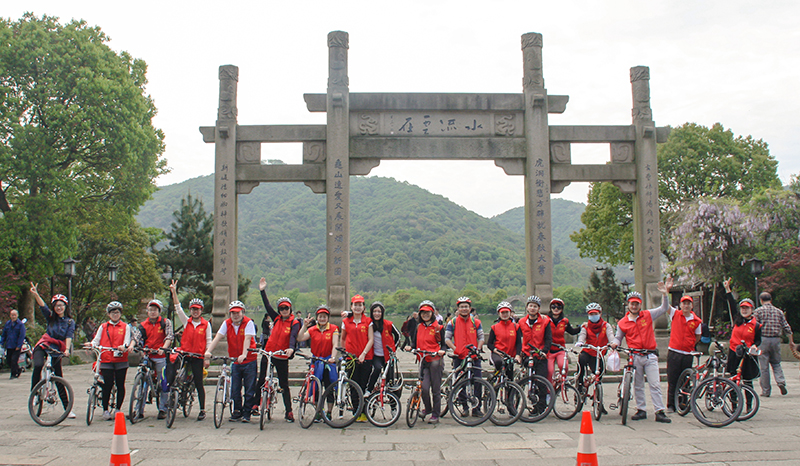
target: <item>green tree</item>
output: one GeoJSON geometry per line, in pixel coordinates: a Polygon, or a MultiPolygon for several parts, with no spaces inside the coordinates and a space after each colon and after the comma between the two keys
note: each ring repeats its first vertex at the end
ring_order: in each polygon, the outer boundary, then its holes
{"type": "Polygon", "coordinates": [[[584,296],[584,290],[574,286],[565,285],[555,288],[553,291],[554,297],[562,299],[565,304],[564,313],[569,317],[577,317],[579,322],[583,321],[585,317],[585,306],[587,303],[584,296]]]}
{"type": "MultiPolygon", "coordinates": [[[[0,108],[0,260],[8,261],[15,273],[25,278],[51,276],[62,260],[76,252],[80,225],[101,222],[109,229],[124,227],[155,189],[154,179],[165,170],[163,134],[151,124],[157,110],[146,92],[146,64],[124,52],[117,54],[106,45],[109,39],[98,27],[91,27],[81,20],[61,25],[56,18],[27,13],[17,22],[0,18],[0,93],[3,103],[0,108]]],[[[20,288],[26,308],[32,311],[32,301],[25,286],[20,288]]]]}
{"type": "MultiPolygon", "coordinates": [[[[711,129],[691,122],[672,130],[667,142],[658,146],[659,198],[661,222],[662,252],[670,259],[669,232],[673,226],[674,217],[684,204],[702,197],[715,198],[730,198],[746,202],[755,194],[770,188],[780,188],[780,181],[777,174],[777,162],[769,153],[767,144],[750,136],[737,136],[717,122],[711,129]]],[[[610,183],[593,183],[589,196],[589,203],[581,219],[585,227],[570,237],[577,243],[583,257],[594,257],[605,264],[618,265],[631,261],[633,253],[632,195],[623,193],[610,183]]]]}
{"type": "Polygon", "coordinates": [[[623,305],[625,297],[620,285],[617,282],[613,269],[607,268],[599,275],[594,271],[590,277],[590,283],[584,295],[586,301],[599,303],[602,307],[605,318],[607,321],[609,316],[613,317],[618,320],[626,313],[623,305]]]}

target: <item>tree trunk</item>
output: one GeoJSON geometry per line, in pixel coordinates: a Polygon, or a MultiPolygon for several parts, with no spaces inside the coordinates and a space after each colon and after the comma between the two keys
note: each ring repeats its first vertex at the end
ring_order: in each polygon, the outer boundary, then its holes
{"type": "Polygon", "coordinates": [[[35,322],[35,314],[36,308],[35,303],[35,299],[27,287],[23,286],[21,292],[21,298],[19,301],[19,307],[20,319],[27,318],[30,323],[35,322]]]}

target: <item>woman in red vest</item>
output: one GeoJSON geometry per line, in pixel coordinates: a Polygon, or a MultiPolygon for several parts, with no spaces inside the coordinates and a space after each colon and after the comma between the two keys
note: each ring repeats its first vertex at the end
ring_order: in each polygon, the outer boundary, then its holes
{"type": "Polygon", "coordinates": [[[112,301],[107,306],[108,322],[102,324],[96,332],[95,337],[91,343],[91,347],[111,347],[117,349],[113,351],[103,350],[100,355],[100,371],[104,381],[102,388],[102,394],[103,420],[112,420],[112,414],[109,408],[109,404],[112,388],[115,384],[117,389],[115,410],[120,411],[123,405],[125,394],[125,382],[128,366],[128,352],[131,341],[130,326],[121,321],[123,305],[117,301],[112,301]]]}
{"type": "MultiPolygon", "coordinates": [[[[598,347],[606,346],[614,339],[614,331],[613,326],[602,319],[602,309],[600,304],[596,303],[590,303],[586,308],[588,322],[581,325],[580,330],[575,346],[580,347],[586,344],[598,347]]],[[[601,374],[605,369],[605,362],[602,356],[597,361],[597,351],[589,348],[582,349],[578,359],[578,380],[582,381],[586,372],[594,373],[597,362],[599,362],[601,374]]],[[[577,384],[578,391],[582,391],[584,387],[582,382],[577,384]]],[[[605,408],[603,407],[603,411],[605,414],[605,408]]]]}
{"type": "MultiPolygon", "coordinates": [[[[305,318],[297,337],[297,342],[310,341],[309,346],[313,356],[327,360],[326,364],[320,361],[314,361],[314,374],[322,383],[324,388],[338,381],[338,374],[336,366],[337,348],[339,344],[339,328],[330,323],[330,311],[327,305],[320,305],[316,311],[316,321],[310,317],[305,318]]],[[[328,400],[328,412],[331,412],[334,396],[332,392],[328,400]]],[[[317,413],[316,423],[322,421],[321,413],[317,413]]]]}
{"type": "MultiPolygon", "coordinates": [[[[375,301],[370,307],[370,316],[373,326],[373,347],[372,370],[367,386],[369,392],[374,388],[378,379],[380,378],[388,357],[388,351],[396,352],[400,337],[400,333],[392,322],[384,319],[385,311],[384,305],[380,302],[375,301]]],[[[393,373],[388,374],[389,379],[393,377],[393,373]]]]}
{"type": "MultiPolygon", "coordinates": [[[[738,303],[739,312],[733,315],[733,326],[731,338],[729,342],[729,351],[726,371],[732,375],[736,374],[742,357],[746,357],[742,366],[742,380],[752,388],[752,380],[760,376],[760,370],[755,358],[744,355],[751,349],[761,344],[761,335],[762,325],[755,319],[753,302],[749,299],[744,299],[738,303]]],[[[731,292],[726,292],[726,299],[732,310],[737,306],[731,292]]]]}
{"type": "MultiPolygon", "coordinates": [[[[442,357],[445,353],[444,334],[444,327],[439,324],[434,316],[434,305],[431,301],[425,300],[420,303],[419,312],[419,324],[409,327],[411,344],[414,349],[435,352],[436,356],[427,355],[421,360],[419,377],[422,381],[422,397],[424,409],[420,416],[424,419],[427,414],[431,413],[431,417],[427,423],[432,424],[438,424],[441,410],[441,380],[444,367],[442,357]]],[[[406,351],[410,351],[412,347],[407,345],[406,351]]]]}
{"type": "MultiPolygon", "coordinates": [[[[341,338],[346,351],[356,355],[358,362],[354,365],[353,374],[348,374],[366,393],[372,365],[374,337],[372,321],[368,316],[364,315],[365,307],[364,298],[358,294],[351,298],[351,307],[352,315],[343,319],[342,324],[341,338]]],[[[356,422],[366,422],[366,415],[362,413],[356,422]]]]}
{"type": "MultiPolygon", "coordinates": [[[[499,350],[515,358],[521,353],[522,341],[522,335],[513,319],[511,318],[512,310],[512,305],[508,302],[503,301],[498,304],[497,311],[499,318],[497,322],[491,326],[489,336],[487,341],[487,345],[491,352],[491,359],[497,370],[501,370],[503,366],[503,356],[495,350],[499,350]]],[[[514,368],[512,364],[506,370],[509,377],[513,380],[513,374],[514,368]]]]}
{"type": "Polygon", "coordinates": [[[554,370],[559,370],[563,366],[566,355],[565,351],[555,346],[557,344],[562,346],[566,346],[565,333],[576,336],[580,331],[580,327],[576,328],[571,326],[569,319],[564,316],[564,301],[558,298],[553,298],[550,303],[550,311],[548,315],[550,319],[551,323],[552,342],[548,354],[548,379],[552,384],[554,370]]]}

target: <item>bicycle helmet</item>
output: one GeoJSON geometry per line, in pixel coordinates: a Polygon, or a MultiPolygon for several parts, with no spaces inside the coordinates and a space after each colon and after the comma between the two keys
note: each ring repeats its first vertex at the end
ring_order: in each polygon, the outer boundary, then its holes
{"type": "Polygon", "coordinates": [[[203,300],[198,298],[195,298],[190,301],[189,306],[190,310],[192,308],[196,308],[203,309],[204,305],[203,300]]]}
{"type": "Polygon", "coordinates": [[[463,296],[458,298],[456,304],[457,306],[462,303],[467,303],[471,305],[471,300],[469,297],[463,296]]]}
{"type": "Polygon", "coordinates": [[[53,296],[51,300],[51,303],[55,303],[57,301],[61,301],[66,305],[68,305],[68,302],[67,297],[61,294],[57,294],[53,296]]]}
{"type": "Polygon", "coordinates": [[[626,297],[626,301],[636,301],[640,303],[644,302],[643,301],[641,293],[640,293],[636,291],[631,291],[626,297]]]}
{"type": "Polygon", "coordinates": [[[425,300],[420,303],[419,307],[419,311],[429,311],[433,312],[435,310],[435,306],[433,302],[429,300],[425,300]]]}
{"type": "Polygon", "coordinates": [[[147,306],[147,307],[154,306],[158,308],[159,312],[163,311],[163,304],[160,300],[156,299],[154,299],[150,301],[149,302],[147,306]]]}
{"type": "Polygon", "coordinates": [[[237,300],[233,301],[229,304],[228,309],[229,312],[237,309],[244,313],[245,309],[245,304],[240,301],[237,300]]]}
{"type": "Polygon", "coordinates": [[[320,305],[316,310],[315,314],[326,313],[329,317],[331,313],[330,311],[326,305],[320,305]]]}
{"type": "Polygon", "coordinates": [[[541,298],[535,295],[534,295],[527,297],[527,303],[534,303],[540,306],[541,306],[541,298]]]}
{"type": "Polygon", "coordinates": [[[287,297],[282,297],[277,300],[277,306],[280,310],[281,305],[284,305],[289,307],[290,308],[292,307],[292,303],[290,299],[287,297]]]}
{"type": "Polygon", "coordinates": [[[586,307],[586,311],[587,313],[596,312],[602,312],[602,308],[600,304],[595,302],[591,302],[593,303],[589,303],[586,307]]]}
{"type": "Polygon", "coordinates": [[[559,298],[553,298],[550,303],[550,305],[552,308],[554,304],[556,305],[560,305],[561,308],[565,307],[564,306],[564,301],[559,298]]]}
{"type": "Polygon", "coordinates": [[[107,313],[111,313],[114,310],[118,310],[121,312],[123,308],[123,306],[120,302],[116,301],[113,301],[108,304],[106,309],[107,313]]]}
{"type": "Polygon", "coordinates": [[[496,311],[499,313],[503,310],[513,311],[512,304],[506,301],[505,301],[498,303],[496,311]]]}
{"type": "Polygon", "coordinates": [[[739,306],[742,307],[749,307],[754,308],[754,304],[752,300],[748,298],[740,301],[739,306]]]}

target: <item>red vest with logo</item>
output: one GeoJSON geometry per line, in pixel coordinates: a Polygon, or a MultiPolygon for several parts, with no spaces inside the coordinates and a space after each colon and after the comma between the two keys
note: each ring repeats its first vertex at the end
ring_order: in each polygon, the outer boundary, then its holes
{"type": "MultiPolygon", "coordinates": [[[[565,346],[566,343],[565,338],[565,331],[568,324],[569,326],[569,322],[568,318],[564,317],[556,324],[551,320],[552,343],[562,345],[560,346],[565,346]]],[[[563,351],[559,349],[558,351],[563,351]]]]}
{"type": "Polygon", "coordinates": [[[729,344],[729,348],[735,351],[736,347],[740,345],[742,340],[744,340],[747,347],[754,345],[755,331],[758,325],[755,316],[750,321],[738,326],[734,326],[729,344]]]}
{"type": "MultiPolygon", "coordinates": [[[[127,324],[119,320],[116,325],[109,322],[104,323],[98,331],[101,332],[100,346],[117,348],[125,343],[125,336],[127,328],[127,324]]],[[[114,357],[112,351],[101,351],[100,361],[104,363],[113,363],[128,362],[128,357],[127,351],[118,357],[114,357]]]]}
{"type": "Polygon", "coordinates": [[[454,344],[456,348],[454,354],[463,359],[469,354],[466,346],[470,344],[477,346],[477,328],[481,326],[480,320],[470,315],[466,318],[458,315],[451,320],[454,327],[453,334],[454,344]]]}
{"type": "MultiPolygon", "coordinates": [[[[245,327],[253,320],[245,316],[244,315],[237,330],[235,329],[232,321],[229,317],[225,322],[227,329],[226,335],[228,344],[228,355],[233,358],[237,358],[242,354],[245,337],[245,327]]],[[[257,352],[248,352],[246,358],[241,364],[246,364],[256,360],[257,356],[257,352]]],[[[255,336],[251,336],[249,347],[255,349],[256,345],[255,336]]],[[[239,364],[238,361],[233,364],[239,364]]]]}
{"type": "Polygon", "coordinates": [[[385,349],[384,352],[385,357],[389,357],[386,353],[386,349],[392,352],[396,352],[396,347],[394,339],[392,332],[393,324],[389,321],[384,319],[383,328],[381,336],[383,345],[385,349]]]}
{"type": "Polygon", "coordinates": [[[635,322],[628,319],[629,314],[619,320],[618,327],[623,331],[629,348],[636,349],[642,349],[653,350],[657,349],[652,318],[649,310],[643,310],[639,312],[638,317],[635,322]]]}
{"type": "Polygon", "coordinates": [[[327,358],[332,355],[333,345],[332,337],[339,332],[337,327],[328,323],[326,330],[321,330],[317,324],[307,330],[310,337],[310,349],[313,355],[320,358],[327,358]]]}
{"type": "MultiPolygon", "coordinates": [[[[363,314],[359,323],[355,323],[354,317],[350,317],[343,320],[343,324],[346,332],[345,350],[358,356],[362,353],[369,341],[369,327],[371,323],[371,319],[363,314]]],[[[371,348],[366,356],[365,360],[371,360],[373,357],[373,351],[371,348]]]]}
{"type": "MultiPolygon", "coordinates": [[[[162,329],[162,318],[160,315],[155,323],[151,323],[150,319],[146,319],[141,325],[144,329],[146,334],[146,339],[143,346],[150,349],[158,349],[162,347],[164,343],[166,335],[164,329],[162,329]]],[[[149,355],[149,359],[161,359],[166,357],[166,355],[160,355],[153,353],[149,355]]]]}
{"type": "Polygon", "coordinates": [[[539,314],[538,318],[532,326],[527,315],[522,318],[517,326],[522,333],[522,351],[526,356],[530,356],[531,351],[527,344],[531,343],[535,347],[547,353],[548,349],[542,347],[544,343],[544,339],[546,326],[551,325],[551,320],[545,315],[539,314]]]}
{"type": "Polygon", "coordinates": [[[502,351],[511,356],[516,356],[516,341],[518,329],[516,323],[511,319],[506,320],[501,320],[490,327],[495,337],[495,348],[502,351]]]}
{"type": "Polygon", "coordinates": [[[290,346],[292,326],[296,322],[292,313],[285,320],[281,317],[274,321],[270,335],[270,336],[265,346],[264,350],[268,352],[273,352],[283,350],[288,350],[290,346]]]}
{"type": "Polygon", "coordinates": [[[206,333],[208,329],[208,321],[201,317],[199,325],[195,326],[191,319],[188,320],[183,332],[180,349],[184,351],[199,354],[205,354],[207,339],[206,333]]]}
{"type": "Polygon", "coordinates": [[[691,318],[688,322],[681,311],[677,310],[674,314],[672,319],[669,346],[670,348],[686,352],[694,351],[696,341],[696,336],[695,332],[702,322],[692,311],[691,318]]]}
{"type": "MultiPolygon", "coordinates": [[[[416,349],[432,352],[437,352],[441,350],[441,332],[442,326],[434,320],[431,324],[419,323],[416,328],[416,349]]],[[[426,356],[426,361],[431,361],[436,359],[440,359],[440,357],[436,357],[426,356]]]]}
{"type": "MultiPolygon", "coordinates": [[[[601,324],[599,333],[595,334],[591,327],[591,323],[588,324],[586,328],[586,343],[594,346],[601,347],[608,345],[609,342],[607,332],[607,322],[601,320],[599,323],[601,324]]],[[[598,351],[586,348],[582,351],[592,356],[596,356],[598,351]]]]}

